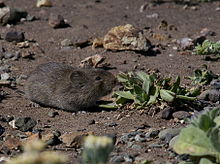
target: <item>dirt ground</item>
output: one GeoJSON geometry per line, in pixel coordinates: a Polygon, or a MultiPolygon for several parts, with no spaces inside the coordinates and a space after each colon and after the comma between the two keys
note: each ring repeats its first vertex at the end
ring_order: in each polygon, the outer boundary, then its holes
{"type": "MultiPolygon", "coordinates": [[[[7,6],[25,9],[30,15],[33,15],[41,19],[34,21],[19,23],[10,27],[0,27],[0,32],[1,36],[11,30],[21,31],[25,32],[25,38],[29,40],[35,40],[44,53],[40,55],[36,54],[33,60],[22,58],[16,61],[7,61],[7,64],[12,66],[12,76],[26,75],[38,65],[50,61],[62,62],[74,66],[78,66],[81,60],[89,56],[100,54],[106,57],[106,61],[116,68],[109,71],[116,75],[119,72],[155,69],[159,70],[163,76],[175,76],[179,75],[182,79],[186,76],[192,75],[193,71],[205,64],[215,73],[220,73],[219,62],[215,62],[205,61],[203,56],[187,54],[184,55],[172,48],[178,45],[172,40],[188,37],[196,37],[203,28],[208,28],[216,33],[216,35],[208,38],[217,42],[220,38],[219,17],[220,11],[215,10],[219,4],[218,2],[208,3],[200,3],[196,5],[196,10],[190,8],[184,9],[184,4],[176,4],[171,1],[147,7],[142,13],[139,8],[148,1],[149,5],[151,1],[143,0],[84,0],[77,1],[69,0],[53,0],[53,7],[36,8],[36,1],[18,0],[5,0],[7,6]],[[61,47],[61,41],[65,39],[70,39],[74,43],[92,38],[101,37],[105,35],[109,29],[115,26],[131,24],[140,29],[149,28],[155,32],[163,34],[170,37],[161,41],[150,37],[149,38],[153,45],[161,44],[163,48],[159,48],[161,52],[155,55],[143,54],[131,51],[123,51],[117,52],[107,51],[103,48],[98,48],[94,50],[89,46],[82,48],[73,48],[65,49],[61,47]],[[56,13],[62,15],[68,22],[71,27],[54,29],[48,25],[48,17],[50,13],[56,13]],[[175,26],[178,30],[158,30],[158,26],[162,20],[166,20],[170,24],[175,26]],[[158,13],[158,18],[148,18],[147,15],[158,13]]],[[[93,132],[97,135],[116,134],[117,140],[122,134],[135,130],[143,124],[147,124],[151,128],[161,129],[169,127],[179,127],[179,123],[175,123],[173,119],[169,120],[164,120],[155,116],[153,117],[137,110],[121,110],[109,111],[83,112],[74,114],[50,108],[38,107],[30,107],[30,101],[17,91],[23,91],[23,86],[18,85],[15,89],[4,87],[1,88],[9,95],[0,103],[0,115],[7,116],[7,115],[16,117],[21,116],[29,116],[39,121],[36,128],[42,129],[45,134],[53,131],[58,130],[63,134],[68,132],[83,131],[93,132]],[[54,118],[47,117],[49,111],[58,111],[59,115],[54,118]],[[96,124],[90,125],[90,120],[95,120],[96,124]],[[110,123],[116,123],[117,126],[109,126],[110,123]],[[44,127],[49,124],[49,128],[44,127]]],[[[177,162],[175,158],[170,156],[166,146],[159,148],[154,148],[148,151],[147,145],[160,141],[157,138],[153,140],[142,144],[143,148],[139,150],[132,150],[127,148],[125,144],[118,144],[113,153],[129,153],[159,163],[164,161],[177,162]]],[[[74,149],[63,149],[59,151],[69,156],[70,163],[78,163],[80,157],[74,149]]],[[[4,40],[0,40],[0,44],[8,51],[14,51],[14,45],[4,40]]],[[[15,134],[18,132],[6,123],[1,123],[2,126],[6,128],[5,134],[15,134]]],[[[184,84],[187,84],[187,80],[183,80],[184,84]]]]}

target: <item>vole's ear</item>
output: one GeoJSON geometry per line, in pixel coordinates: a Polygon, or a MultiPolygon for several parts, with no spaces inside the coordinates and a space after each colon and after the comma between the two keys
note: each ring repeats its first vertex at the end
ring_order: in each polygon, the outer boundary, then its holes
{"type": "Polygon", "coordinates": [[[76,70],[74,71],[70,74],[70,80],[73,82],[75,82],[83,79],[84,73],[81,71],[76,70]]]}

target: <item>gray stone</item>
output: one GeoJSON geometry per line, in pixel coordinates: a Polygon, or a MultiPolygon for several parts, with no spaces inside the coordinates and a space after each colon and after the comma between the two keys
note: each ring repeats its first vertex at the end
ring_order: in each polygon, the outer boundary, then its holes
{"type": "Polygon", "coordinates": [[[173,110],[173,108],[169,107],[167,107],[159,113],[161,118],[164,119],[168,120],[169,119],[171,118],[173,110]]]}
{"type": "Polygon", "coordinates": [[[0,125],[0,136],[5,132],[5,128],[0,125]]]}
{"type": "Polygon", "coordinates": [[[187,118],[191,116],[189,113],[190,112],[182,111],[178,111],[176,113],[175,111],[172,115],[174,118],[178,118],[180,120],[187,118]]]}
{"type": "Polygon", "coordinates": [[[4,73],[2,74],[1,75],[1,80],[9,80],[10,79],[10,75],[8,73],[4,73]]]}
{"type": "Polygon", "coordinates": [[[159,137],[161,140],[165,140],[167,137],[167,139],[170,138],[172,139],[173,137],[179,134],[182,128],[170,128],[160,131],[159,136],[159,137]]]}
{"type": "Polygon", "coordinates": [[[68,39],[63,39],[65,40],[61,41],[61,46],[64,47],[73,46],[73,42],[72,41],[68,39]]]}
{"type": "Polygon", "coordinates": [[[220,89],[220,80],[215,80],[217,79],[213,80],[210,82],[210,85],[213,90],[214,89],[220,89]]]}
{"type": "Polygon", "coordinates": [[[110,160],[110,162],[115,163],[121,163],[125,161],[124,157],[121,155],[116,155],[118,156],[113,156],[110,160]]]}
{"type": "Polygon", "coordinates": [[[58,115],[60,114],[58,112],[50,111],[49,113],[48,111],[48,116],[52,118],[53,118],[58,115]]]}
{"type": "Polygon", "coordinates": [[[52,13],[51,15],[50,13],[49,20],[49,25],[54,28],[60,28],[65,26],[65,22],[63,16],[52,13]]]}
{"type": "Polygon", "coordinates": [[[148,148],[162,148],[164,146],[161,144],[153,143],[149,145],[148,144],[148,148]]]}
{"type": "Polygon", "coordinates": [[[125,162],[132,163],[134,160],[133,156],[130,155],[126,153],[124,156],[124,158],[125,162]]]}
{"type": "Polygon", "coordinates": [[[132,142],[127,142],[127,148],[131,148],[132,147],[134,143],[132,142]]]}
{"type": "Polygon", "coordinates": [[[14,57],[14,54],[10,52],[8,52],[4,54],[4,58],[6,59],[10,59],[10,58],[14,57]]]}
{"type": "Polygon", "coordinates": [[[210,101],[214,103],[215,103],[220,100],[220,91],[216,89],[210,89],[206,90],[199,95],[198,98],[198,99],[203,100],[210,101]]]}
{"type": "Polygon", "coordinates": [[[130,147],[133,149],[139,150],[143,148],[139,145],[135,144],[134,144],[130,147]]]}
{"type": "Polygon", "coordinates": [[[6,41],[10,42],[15,41],[16,42],[20,42],[24,41],[25,37],[23,32],[11,31],[9,32],[7,32],[4,38],[6,41]]]}
{"type": "Polygon", "coordinates": [[[181,49],[185,50],[188,49],[192,49],[194,46],[193,40],[190,38],[183,38],[179,40],[178,43],[179,44],[180,44],[181,49]]]}
{"type": "Polygon", "coordinates": [[[156,129],[150,129],[149,132],[148,131],[145,135],[146,138],[152,138],[158,136],[158,135],[160,131],[156,129]]]}
{"type": "Polygon", "coordinates": [[[144,134],[138,134],[134,137],[135,141],[140,142],[145,142],[146,140],[146,138],[144,134]]]}
{"type": "Polygon", "coordinates": [[[36,126],[37,122],[33,119],[30,117],[20,117],[16,119],[15,120],[15,125],[20,131],[25,132],[32,130],[32,128],[36,126]]]}

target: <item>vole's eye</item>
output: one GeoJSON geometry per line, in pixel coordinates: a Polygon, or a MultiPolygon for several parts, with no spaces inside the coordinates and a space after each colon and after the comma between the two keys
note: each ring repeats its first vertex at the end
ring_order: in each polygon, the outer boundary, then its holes
{"type": "Polygon", "coordinates": [[[99,80],[101,80],[101,77],[98,76],[94,79],[98,81],[99,80]]]}

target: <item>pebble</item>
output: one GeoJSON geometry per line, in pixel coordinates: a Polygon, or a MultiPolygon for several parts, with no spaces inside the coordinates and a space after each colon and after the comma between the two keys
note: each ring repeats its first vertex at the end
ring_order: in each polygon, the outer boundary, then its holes
{"type": "Polygon", "coordinates": [[[134,143],[132,142],[127,142],[127,148],[131,148],[134,143]]]}
{"type": "Polygon", "coordinates": [[[52,3],[51,0],[38,0],[36,6],[39,7],[52,7],[52,3]]]}
{"type": "Polygon", "coordinates": [[[159,116],[160,118],[168,120],[171,119],[173,111],[173,108],[169,107],[166,107],[166,108],[162,110],[159,114],[159,116]]]}
{"type": "Polygon", "coordinates": [[[10,78],[10,77],[9,73],[4,73],[2,74],[1,75],[1,80],[9,80],[10,78]]]}
{"type": "Polygon", "coordinates": [[[107,125],[110,127],[116,127],[118,124],[114,122],[110,123],[107,125]]]}
{"type": "Polygon", "coordinates": [[[10,52],[8,52],[4,54],[4,58],[6,59],[10,59],[10,58],[14,57],[14,54],[10,52]]]}
{"type": "Polygon", "coordinates": [[[156,20],[159,16],[159,14],[157,13],[152,13],[154,14],[146,15],[147,18],[156,18],[156,20]]]}
{"type": "Polygon", "coordinates": [[[189,50],[193,48],[194,47],[193,40],[190,38],[183,38],[179,40],[178,39],[177,43],[180,44],[181,49],[185,50],[188,49],[186,50],[190,49],[189,50]]]}
{"type": "Polygon", "coordinates": [[[65,40],[61,41],[61,46],[64,47],[73,46],[73,42],[69,39],[63,39],[65,40]]]}
{"type": "Polygon", "coordinates": [[[204,36],[214,36],[216,33],[215,32],[210,30],[211,29],[205,28],[203,28],[200,32],[201,35],[204,36]]]}
{"type": "Polygon", "coordinates": [[[20,42],[24,41],[25,37],[23,32],[11,31],[9,32],[7,32],[4,38],[6,41],[10,42],[15,41],[16,42],[20,42]]]}
{"type": "Polygon", "coordinates": [[[88,121],[88,125],[91,125],[95,124],[95,120],[93,119],[88,121]]]}
{"type": "Polygon", "coordinates": [[[178,118],[180,120],[187,118],[191,116],[189,113],[190,112],[182,111],[178,111],[176,113],[175,111],[172,115],[174,118],[178,118]]]}
{"type": "Polygon", "coordinates": [[[5,128],[0,125],[0,136],[5,132],[5,128]]]}
{"type": "Polygon", "coordinates": [[[52,13],[51,13],[49,17],[49,25],[54,28],[60,28],[65,26],[66,24],[64,20],[63,16],[52,13]]]}
{"type": "Polygon", "coordinates": [[[53,118],[58,115],[60,114],[58,112],[50,111],[49,113],[48,111],[48,116],[52,118],[53,118]]]}
{"type": "Polygon", "coordinates": [[[212,80],[210,83],[211,88],[214,89],[220,89],[220,81],[215,79],[216,80],[212,80]]]}
{"type": "Polygon", "coordinates": [[[153,143],[149,145],[148,144],[148,148],[161,148],[165,145],[155,143],[153,143]]]}
{"type": "Polygon", "coordinates": [[[119,155],[111,157],[110,162],[113,163],[121,163],[125,161],[124,157],[122,155],[119,155]]]}
{"type": "Polygon", "coordinates": [[[8,65],[2,65],[4,66],[0,66],[0,71],[5,72],[10,72],[10,67],[12,66],[8,65]]]}
{"type": "Polygon", "coordinates": [[[134,139],[136,140],[134,141],[141,142],[145,142],[146,140],[146,138],[144,134],[137,134],[134,139]]]}
{"type": "Polygon", "coordinates": [[[148,131],[145,135],[146,138],[152,138],[158,136],[158,135],[160,131],[156,129],[150,129],[149,132],[148,131]]]}
{"type": "Polygon", "coordinates": [[[32,130],[32,128],[34,128],[36,126],[37,122],[33,119],[30,117],[20,117],[16,119],[15,120],[15,125],[20,131],[25,132],[32,130]]]}
{"type": "Polygon", "coordinates": [[[214,103],[215,103],[220,100],[220,91],[216,89],[210,89],[203,91],[197,98],[201,100],[210,101],[214,103]]]}
{"type": "Polygon", "coordinates": [[[172,140],[173,137],[179,134],[182,128],[167,128],[169,129],[165,129],[161,131],[160,131],[159,135],[158,135],[161,140],[166,140],[167,138],[167,141],[170,137],[172,140]]]}
{"type": "Polygon", "coordinates": [[[134,144],[130,147],[133,149],[139,150],[143,148],[139,145],[135,144],[134,144]]]}

